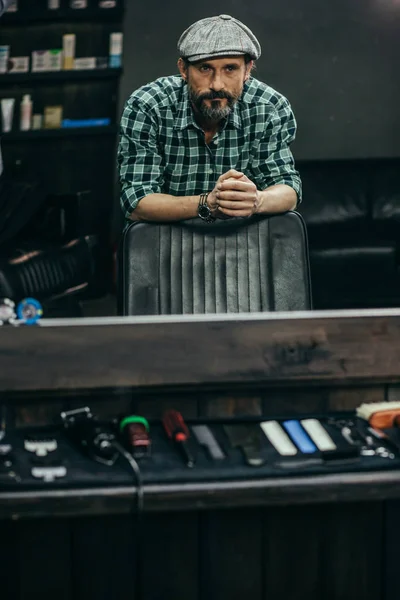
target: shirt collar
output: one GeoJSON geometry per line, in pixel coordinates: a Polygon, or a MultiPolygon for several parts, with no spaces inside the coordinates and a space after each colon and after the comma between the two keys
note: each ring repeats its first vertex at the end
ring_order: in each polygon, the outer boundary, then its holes
{"type": "MultiPolygon", "coordinates": [[[[183,130],[192,126],[198,128],[198,126],[194,118],[193,111],[188,95],[188,88],[187,84],[184,84],[181,98],[174,122],[174,129],[179,130],[183,130]]],[[[223,130],[227,127],[233,127],[237,129],[241,129],[242,123],[240,112],[240,105],[242,101],[241,97],[238,102],[236,102],[233,109],[230,113],[222,128],[223,130]]]]}

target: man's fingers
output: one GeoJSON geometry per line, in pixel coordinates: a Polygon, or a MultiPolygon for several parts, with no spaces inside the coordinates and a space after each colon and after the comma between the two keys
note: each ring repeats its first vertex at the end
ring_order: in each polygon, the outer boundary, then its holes
{"type": "Polygon", "coordinates": [[[252,211],[248,209],[246,210],[235,210],[223,208],[220,208],[219,211],[225,215],[229,217],[245,217],[250,216],[252,215],[252,211]]]}
{"type": "Polygon", "coordinates": [[[225,180],[231,178],[239,178],[244,176],[245,175],[241,172],[234,169],[232,169],[227,172],[219,177],[218,183],[220,183],[225,180]]]}
{"type": "Polygon", "coordinates": [[[220,204],[225,201],[234,201],[238,203],[243,203],[247,202],[251,203],[256,201],[256,197],[254,193],[239,191],[230,190],[225,192],[221,191],[217,193],[217,204],[220,204]]]}
{"type": "Polygon", "coordinates": [[[230,200],[224,200],[218,201],[218,207],[227,209],[236,210],[252,210],[255,205],[255,201],[250,199],[240,201],[230,200]]]}
{"type": "Polygon", "coordinates": [[[218,191],[229,190],[238,190],[247,191],[256,190],[256,186],[252,182],[241,179],[234,179],[232,178],[220,183],[218,187],[218,191]]]}

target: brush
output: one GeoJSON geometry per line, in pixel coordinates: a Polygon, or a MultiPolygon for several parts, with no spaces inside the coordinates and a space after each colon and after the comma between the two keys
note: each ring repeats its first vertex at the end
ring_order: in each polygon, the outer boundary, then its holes
{"type": "Polygon", "coordinates": [[[389,429],[395,427],[400,427],[400,401],[391,401],[387,402],[363,403],[355,410],[358,417],[368,422],[371,427],[379,429],[389,429]]]}

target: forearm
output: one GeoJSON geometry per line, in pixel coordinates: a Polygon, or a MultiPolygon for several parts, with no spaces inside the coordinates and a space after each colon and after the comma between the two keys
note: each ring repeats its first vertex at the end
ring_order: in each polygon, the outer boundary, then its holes
{"type": "Polygon", "coordinates": [[[297,194],[293,188],[285,184],[277,184],[266,189],[266,190],[259,192],[259,196],[260,200],[258,204],[257,211],[258,214],[269,214],[280,213],[295,209],[297,204],[297,194]]]}
{"type": "Polygon", "coordinates": [[[141,199],[136,207],[131,214],[129,218],[134,221],[176,221],[189,219],[197,217],[198,213],[199,195],[193,196],[177,197],[166,194],[157,193],[151,194],[141,199]]]}

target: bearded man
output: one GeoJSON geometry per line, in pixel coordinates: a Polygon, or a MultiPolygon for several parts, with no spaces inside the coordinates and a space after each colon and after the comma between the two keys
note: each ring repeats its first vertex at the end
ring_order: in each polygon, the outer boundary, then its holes
{"type": "Polygon", "coordinates": [[[297,125],[291,106],[285,97],[251,75],[255,62],[261,55],[260,43],[249,28],[229,15],[221,15],[200,20],[184,31],[178,42],[178,66],[180,75],[161,78],[136,90],[127,101],[122,117],[118,161],[121,190],[121,206],[126,218],[135,221],[176,221],[199,217],[210,224],[219,218],[248,217],[254,214],[274,214],[294,209],[301,198],[301,183],[290,148],[296,134],[297,125]]]}

